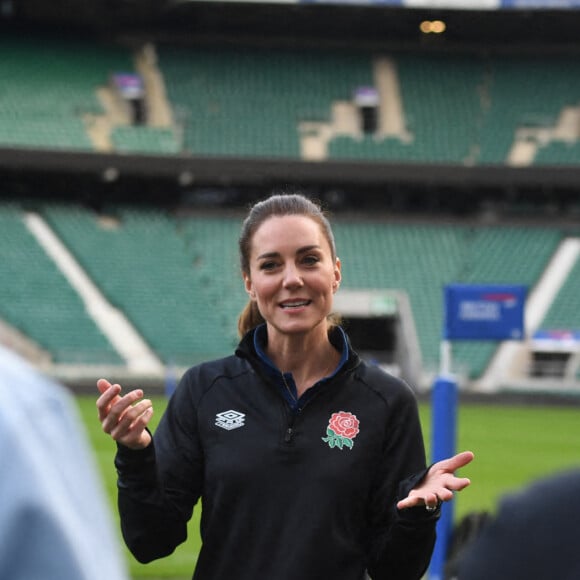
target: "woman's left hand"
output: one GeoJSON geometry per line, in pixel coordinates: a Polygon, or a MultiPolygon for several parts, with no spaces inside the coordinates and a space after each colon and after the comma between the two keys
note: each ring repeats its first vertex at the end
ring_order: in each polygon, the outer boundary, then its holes
{"type": "Polygon", "coordinates": [[[397,503],[397,508],[402,510],[412,507],[423,505],[428,508],[435,509],[440,502],[449,501],[453,498],[453,492],[462,490],[472,482],[467,478],[456,477],[454,472],[468,464],[473,460],[474,454],[470,451],[465,451],[450,458],[438,462],[432,465],[418,486],[411,490],[408,496],[397,503]]]}

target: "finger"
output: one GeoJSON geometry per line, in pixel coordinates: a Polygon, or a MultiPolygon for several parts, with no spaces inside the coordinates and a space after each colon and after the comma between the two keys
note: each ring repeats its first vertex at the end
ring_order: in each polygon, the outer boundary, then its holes
{"type": "Polygon", "coordinates": [[[118,384],[112,385],[107,381],[98,383],[98,389],[105,388],[105,383],[109,386],[102,392],[101,396],[97,399],[96,404],[98,410],[99,420],[102,422],[109,413],[111,408],[120,398],[121,387],[118,384]]]}
{"type": "Polygon", "coordinates": [[[153,414],[153,408],[150,401],[144,400],[127,412],[120,423],[111,432],[111,436],[116,440],[130,447],[137,448],[142,448],[147,446],[152,438],[145,430],[153,414]]]}
{"type": "Polygon", "coordinates": [[[103,394],[106,390],[112,386],[112,384],[107,380],[102,378],[97,381],[97,387],[100,393],[103,394]]]}
{"type": "Polygon", "coordinates": [[[148,399],[144,399],[127,408],[120,418],[117,424],[117,428],[124,430],[130,430],[145,412],[152,407],[152,402],[148,399]]]}
{"type": "Polygon", "coordinates": [[[431,493],[424,497],[420,495],[410,495],[402,500],[401,500],[396,504],[398,509],[406,509],[419,506],[430,505],[437,505],[438,501],[437,494],[431,493]]]}
{"type": "Polygon", "coordinates": [[[435,493],[429,493],[431,494],[426,494],[423,498],[424,505],[429,508],[435,508],[441,503],[442,499],[435,493]]]}
{"type": "Polygon", "coordinates": [[[133,431],[140,432],[147,426],[153,414],[153,408],[150,400],[143,400],[126,412],[122,419],[113,430],[111,434],[120,436],[125,434],[129,434],[133,431]]]}
{"type": "MultiPolygon", "coordinates": [[[[109,434],[114,429],[125,414],[137,401],[143,397],[143,392],[140,388],[135,390],[131,391],[122,397],[117,397],[117,399],[112,401],[108,410],[105,414],[102,421],[103,430],[109,434]]],[[[117,386],[119,385],[113,385],[113,388],[117,386]]]]}
{"type": "Polygon", "coordinates": [[[461,491],[467,487],[471,484],[471,480],[468,478],[455,478],[447,485],[447,489],[455,491],[461,491]]]}
{"type": "Polygon", "coordinates": [[[473,452],[469,451],[464,451],[450,458],[437,462],[433,467],[433,468],[446,471],[453,472],[470,463],[474,458],[473,452]]]}
{"type": "Polygon", "coordinates": [[[411,498],[409,497],[402,500],[397,503],[397,509],[401,510],[410,508],[419,505],[419,500],[416,498],[411,498]]]}

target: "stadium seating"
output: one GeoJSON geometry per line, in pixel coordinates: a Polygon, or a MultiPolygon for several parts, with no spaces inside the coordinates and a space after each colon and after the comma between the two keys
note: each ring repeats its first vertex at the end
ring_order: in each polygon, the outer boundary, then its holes
{"type": "Polygon", "coordinates": [[[567,143],[562,141],[552,142],[545,146],[539,148],[534,160],[535,165],[574,165],[580,163],[580,143],[575,142],[571,143],[567,143]]]}
{"type": "MultiPolygon", "coordinates": [[[[443,300],[443,287],[451,282],[479,283],[512,283],[533,286],[562,237],[558,229],[514,227],[472,227],[461,225],[440,226],[414,223],[404,224],[370,223],[350,224],[341,222],[334,229],[343,264],[343,287],[356,289],[381,288],[393,288],[406,291],[410,299],[425,366],[432,371],[436,370],[439,360],[439,348],[442,336],[443,300]]],[[[482,373],[497,345],[492,342],[464,342],[453,345],[454,359],[458,370],[474,378],[482,373]]]]}
{"type": "Polygon", "coordinates": [[[54,362],[72,364],[121,364],[120,358],[87,314],[84,305],[77,294],[25,226],[22,209],[14,204],[0,203],[0,214],[0,317],[51,354],[54,362]]]}
{"type": "Polygon", "coordinates": [[[480,95],[478,90],[483,78],[484,68],[480,59],[473,55],[464,56],[442,55],[409,55],[402,53],[395,54],[403,98],[407,127],[414,138],[412,144],[413,160],[455,163],[469,162],[474,153],[472,149],[476,144],[478,125],[481,121],[482,108],[480,95]]]}
{"type": "Polygon", "coordinates": [[[551,330],[580,330],[580,315],[579,300],[580,278],[580,260],[577,260],[565,283],[558,294],[540,325],[540,329],[551,330]]]}
{"type": "Polygon", "coordinates": [[[26,38],[4,33],[0,39],[0,48],[4,57],[0,60],[0,145],[81,150],[92,150],[92,144],[85,130],[83,117],[88,114],[102,113],[102,108],[97,98],[96,89],[106,84],[111,73],[131,67],[128,51],[109,45],[98,46],[82,40],[65,38],[43,37],[26,38]]]}
{"type": "Polygon", "coordinates": [[[560,55],[556,58],[533,56],[509,56],[505,56],[491,58],[489,64],[489,80],[486,85],[487,99],[489,105],[486,109],[480,137],[481,150],[480,163],[505,163],[518,128],[531,128],[554,127],[562,108],[567,105],[577,105],[577,96],[580,89],[577,59],[560,55]]]}
{"type": "Polygon", "coordinates": [[[158,49],[160,67],[163,72],[176,119],[184,125],[185,147],[191,153],[206,155],[281,157],[299,158],[300,154],[299,123],[306,121],[329,121],[333,100],[350,100],[356,86],[372,84],[372,68],[368,54],[351,51],[325,51],[321,53],[304,50],[268,50],[249,48],[170,47],[161,45],[158,49]]]}
{"type": "MultiPolygon", "coordinates": [[[[89,126],[94,126],[94,120],[106,115],[107,111],[98,93],[107,87],[112,74],[134,70],[133,53],[125,47],[111,43],[98,44],[81,38],[47,36],[27,37],[4,33],[0,38],[0,47],[3,57],[0,61],[0,146],[83,151],[92,151],[100,149],[91,138],[89,126]]],[[[180,144],[170,127],[133,126],[111,122],[109,141],[114,151],[121,153],[174,154],[180,152],[180,144]]]]}
{"type": "MultiPolygon", "coordinates": [[[[210,219],[204,222],[177,221],[157,210],[117,207],[111,210],[116,225],[101,221],[91,212],[79,207],[52,205],[44,207],[43,214],[62,240],[73,249],[77,258],[111,303],[121,309],[145,340],[164,362],[181,365],[229,353],[236,342],[237,318],[231,314],[242,309],[244,297],[243,288],[224,283],[236,259],[229,260],[220,240],[228,222],[223,223],[210,219]],[[199,249],[198,229],[203,227],[208,235],[203,237],[203,251],[199,249]]],[[[235,237],[229,251],[235,256],[235,237]]],[[[230,232],[235,230],[233,223],[229,223],[230,232]]]]}
{"type": "MultiPolygon", "coordinates": [[[[177,216],[152,208],[111,207],[107,219],[77,205],[45,204],[40,209],[43,216],[113,305],[120,308],[163,361],[182,365],[229,353],[237,341],[236,318],[247,300],[239,276],[237,249],[239,218],[190,214],[177,216]]],[[[338,220],[334,228],[343,267],[343,288],[348,289],[391,288],[407,292],[410,299],[426,370],[437,370],[442,327],[442,288],[450,282],[479,283],[516,283],[533,287],[563,235],[558,228],[499,226],[436,225],[417,222],[399,223],[338,220]]],[[[72,357],[92,359],[91,351],[101,353],[109,361],[111,350],[89,321],[76,295],[25,229],[19,208],[2,206],[2,234],[5,238],[2,277],[10,282],[4,291],[12,293],[2,316],[54,352],[58,360],[66,358],[60,341],[77,349],[72,357]],[[24,260],[38,265],[14,275],[24,260]],[[38,275],[48,281],[44,293],[38,293],[38,275]],[[51,316],[37,314],[47,308],[51,316]],[[25,274],[25,291],[20,289],[25,274]],[[23,247],[31,256],[23,257],[23,247]],[[59,331],[53,330],[57,320],[59,331]],[[75,325],[76,316],[82,321],[75,325]]],[[[458,342],[453,348],[457,369],[472,377],[480,376],[495,349],[495,343],[458,342]]],[[[578,270],[550,316],[571,320],[574,291],[578,270]]]]}
{"type": "Polygon", "coordinates": [[[180,146],[172,130],[167,128],[158,128],[143,126],[118,126],[113,129],[111,136],[112,145],[115,151],[121,153],[165,154],[167,155],[179,153],[180,146]]]}
{"type": "MultiPolygon", "coordinates": [[[[183,151],[198,155],[299,158],[305,153],[301,141],[301,126],[306,123],[330,126],[334,104],[352,101],[356,88],[376,84],[376,59],[387,58],[394,65],[400,90],[404,135],[349,135],[327,130],[323,146],[326,158],[376,162],[409,162],[467,164],[507,164],[519,130],[554,129],[564,107],[576,107],[580,86],[577,59],[564,55],[552,56],[500,55],[477,53],[464,54],[429,51],[351,49],[261,48],[247,46],[173,45],[165,41],[157,46],[158,59],[175,127],[130,126],[112,123],[110,138],[111,150],[123,153],[174,154],[183,151]]],[[[134,70],[134,56],[128,48],[112,43],[96,43],[80,38],[44,36],[26,38],[6,33],[0,39],[0,48],[5,56],[0,62],[0,146],[31,147],[85,150],[98,148],[87,129],[87,117],[106,114],[97,91],[107,85],[111,73],[134,70]]],[[[535,164],[557,164],[578,163],[578,145],[572,138],[567,141],[539,139],[535,164]]]]}

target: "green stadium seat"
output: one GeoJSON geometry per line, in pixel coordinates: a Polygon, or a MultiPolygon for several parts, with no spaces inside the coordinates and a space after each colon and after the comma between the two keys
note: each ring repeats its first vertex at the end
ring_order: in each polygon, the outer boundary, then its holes
{"type": "Polygon", "coordinates": [[[51,354],[54,362],[70,364],[122,364],[120,358],[87,313],[84,304],[65,278],[25,226],[23,219],[23,212],[17,204],[0,203],[0,317],[51,354]]]}
{"type": "Polygon", "coordinates": [[[92,150],[93,146],[84,128],[84,116],[88,114],[103,114],[103,109],[97,97],[97,89],[106,85],[110,75],[114,72],[132,67],[129,50],[112,44],[98,44],[82,39],[41,35],[30,37],[3,32],[0,38],[0,137],[0,146],[92,150]]]}

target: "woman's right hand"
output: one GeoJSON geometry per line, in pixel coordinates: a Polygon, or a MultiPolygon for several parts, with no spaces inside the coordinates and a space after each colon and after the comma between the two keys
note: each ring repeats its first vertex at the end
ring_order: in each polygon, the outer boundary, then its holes
{"type": "Polygon", "coordinates": [[[107,379],[98,379],[97,388],[101,394],[96,403],[99,418],[104,432],[109,434],[117,442],[132,449],[143,449],[151,443],[151,436],[146,427],[153,414],[152,402],[148,399],[143,399],[143,391],[139,389],[133,390],[121,397],[121,386],[117,384],[111,384],[107,379]]]}

